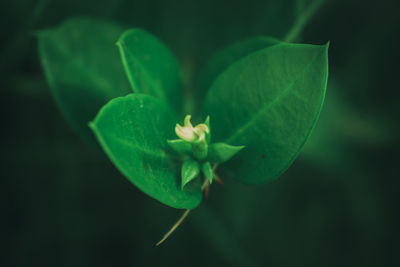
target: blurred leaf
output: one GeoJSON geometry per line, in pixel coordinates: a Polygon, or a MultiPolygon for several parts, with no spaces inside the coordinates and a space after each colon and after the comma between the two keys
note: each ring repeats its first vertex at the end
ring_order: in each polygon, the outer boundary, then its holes
{"type": "Polygon", "coordinates": [[[205,113],[212,117],[211,126],[216,141],[237,145],[243,145],[247,147],[226,164],[220,165],[220,171],[230,174],[245,183],[254,184],[270,181],[284,172],[296,157],[309,135],[316,122],[321,109],[325,93],[328,72],[327,51],[328,45],[322,46],[298,44],[280,44],[256,52],[240,60],[218,77],[207,96],[205,106],[205,113]]]}
{"type": "Polygon", "coordinates": [[[191,158],[189,158],[185,160],[182,165],[181,174],[182,181],[181,182],[181,188],[183,189],[187,183],[188,183],[194,179],[199,175],[200,171],[200,167],[199,163],[191,158]]]}
{"type": "Polygon", "coordinates": [[[124,73],[122,64],[115,43],[124,29],[120,26],[98,20],[83,18],[74,18],[66,21],[56,28],[38,32],[40,58],[52,93],[63,114],[74,129],[87,140],[95,142],[93,135],[87,125],[94,117],[101,107],[110,100],[116,97],[125,95],[131,92],[128,81],[124,73]]]}
{"type": "Polygon", "coordinates": [[[328,91],[324,103],[324,107],[321,112],[319,121],[314,129],[312,134],[305,144],[299,156],[299,157],[303,157],[311,162],[320,166],[329,167],[333,169],[337,169],[338,164],[342,164],[345,162],[350,163],[351,161],[347,150],[348,144],[341,132],[344,127],[344,123],[347,119],[345,118],[350,114],[346,114],[345,110],[347,109],[346,105],[337,93],[340,88],[336,87],[331,79],[328,86],[328,91]]]}
{"type": "Polygon", "coordinates": [[[328,86],[328,92],[326,96],[323,110],[321,112],[319,121],[309,139],[302,150],[301,156],[313,163],[334,170],[340,165],[342,166],[349,165],[353,166],[358,159],[350,156],[351,152],[351,147],[356,145],[370,149],[386,145],[392,145],[396,137],[396,132],[391,125],[396,125],[390,122],[389,116],[378,116],[374,113],[361,112],[348,102],[340,92],[346,91],[344,87],[331,79],[328,86]]]}
{"type": "Polygon", "coordinates": [[[198,80],[198,88],[203,95],[200,97],[204,97],[204,96],[218,76],[224,72],[230,65],[254,52],[268,47],[280,43],[280,41],[274,38],[262,36],[258,36],[256,37],[250,38],[240,42],[232,44],[221,51],[211,58],[200,72],[198,80]]]}
{"type": "Polygon", "coordinates": [[[196,207],[201,201],[202,196],[200,186],[192,183],[181,191],[178,166],[172,160],[166,152],[167,142],[173,135],[174,126],[177,120],[173,112],[162,102],[150,96],[139,94],[131,94],[125,97],[116,98],[103,107],[95,119],[90,125],[104,150],[116,166],[131,182],[148,195],[169,206],[176,208],[183,208],[190,209],[196,207]]]}
{"type": "Polygon", "coordinates": [[[134,92],[139,93],[148,94],[166,102],[179,112],[182,105],[182,87],[179,66],[175,58],[165,45],[155,37],[145,31],[138,29],[132,29],[123,33],[117,44],[119,46],[122,59],[125,69],[134,92]]]}

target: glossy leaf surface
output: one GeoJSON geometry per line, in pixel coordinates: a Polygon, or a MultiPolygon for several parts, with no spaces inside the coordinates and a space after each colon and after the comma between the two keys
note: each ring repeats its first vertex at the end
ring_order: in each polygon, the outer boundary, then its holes
{"type": "Polygon", "coordinates": [[[52,93],[63,114],[74,129],[87,140],[95,142],[93,135],[87,125],[94,117],[103,105],[113,98],[128,94],[131,90],[122,65],[118,50],[115,44],[124,28],[120,26],[93,19],[81,19],[69,19],[56,28],[42,31],[38,33],[40,58],[52,93]]]}
{"type": "Polygon", "coordinates": [[[225,162],[229,160],[241,150],[245,147],[243,146],[233,146],[228,144],[222,143],[215,143],[209,146],[209,152],[208,159],[213,163],[221,163],[225,162]]]}
{"type": "Polygon", "coordinates": [[[181,155],[192,155],[192,148],[191,144],[180,139],[176,139],[174,140],[167,140],[169,146],[172,150],[181,155]]]}
{"type": "Polygon", "coordinates": [[[181,179],[182,177],[181,185],[182,191],[186,184],[187,184],[197,177],[199,175],[200,171],[200,167],[199,163],[191,158],[188,158],[183,162],[181,172],[181,179]]]}
{"type": "Polygon", "coordinates": [[[271,46],[280,43],[278,40],[270,37],[260,36],[250,38],[237,43],[231,45],[225,48],[218,53],[213,57],[207,63],[202,70],[199,76],[198,87],[203,95],[207,92],[213,83],[217,78],[221,74],[232,64],[236,62],[240,59],[253,53],[257,51],[271,46]]]}
{"type": "Polygon", "coordinates": [[[181,77],[178,63],[173,55],[169,50],[162,42],[152,35],[141,29],[132,29],[123,33],[117,44],[120,49],[121,56],[125,69],[127,75],[134,92],[139,93],[147,94],[164,101],[179,112],[182,105],[182,92],[181,77]]]}
{"type": "Polygon", "coordinates": [[[125,97],[116,98],[103,107],[90,126],[107,154],[118,169],[135,185],[145,193],[163,203],[172,207],[190,209],[196,207],[202,199],[200,185],[191,183],[181,190],[180,168],[181,162],[174,162],[167,153],[167,140],[175,136],[173,130],[177,120],[175,115],[164,103],[150,96],[139,94],[131,94],[125,97]]]}
{"type": "Polygon", "coordinates": [[[327,51],[328,45],[323,46],[294,44],[279,44],[256,52],[231,65],[214,83],[206,99],[204,114],[210,115],[213,132],[213,140],[234,145],[243,145],[247,147],[225,164],[220,165],[219,170],[246,183],[255,184],[272,180],[282,174],[294,160],[310,134],[316,122],[321,109],[325,93],[328,71],[327,51]]]}

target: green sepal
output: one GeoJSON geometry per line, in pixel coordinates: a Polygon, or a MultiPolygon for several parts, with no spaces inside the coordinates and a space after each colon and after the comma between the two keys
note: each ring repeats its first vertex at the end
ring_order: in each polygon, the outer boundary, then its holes
{"type": "Polygon", "coordinates": [[[210,162],[207,161],[202,164],[201,169],[204,175],[208,180],[210,184],[212,183],[213,179],[213,173],[212,168],[210,162]]]}
{"type": "Polygon", "coordinates": [[[209,149],[208,160],[213,163],[221,163],[227,161],[233,157],[236,154],[246,146],[234,146],[224,143],[214,143],[209,146],[209,149]]]}
{"type": "Polygon", "coordinates": [[[210,116],[207,116],[204,122],[204,124],[209,128],[209,132],[210,133],[206,134],[206,140],[207,144],[210,144],[211,142],[211,135],[210,120],[210,116]]]}
{"type": "Polygon", "coordinates": [[[188,155],[188,156],[192,155],[192,148],[191,144],[180,139],[177,139],[173,140],[167,140],[167,142],[170,148],[175,152],[181,155],[188,155]]]}
{"type": "Polygon", "coordinates": [[[185,185],[194,179],[199,175],[200,171],[200,167],[199,163],[191,158],[187,159],[183,162],[181,173],[182,180],[181,185],[181,189],[183,189],[185,185]]]}
{"type": "Polygon", "coordinates": [[[202,161],[206,159],[208,154],[208,144],[203,142],[198,142],[200,143],[193,143],[192,146],[192,150],[194,158],[198,160],[198,161],[202,161]]]}

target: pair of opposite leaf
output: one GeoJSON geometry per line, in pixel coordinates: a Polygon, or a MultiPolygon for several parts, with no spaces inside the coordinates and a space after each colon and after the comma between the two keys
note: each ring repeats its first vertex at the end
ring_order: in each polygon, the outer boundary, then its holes
{"type": "Polygon", "coordinates": [[[248,184],[260,184],[277,178],[289,167],[308,138],[317,120],[324,98],[328,76],[327,45],[289,44],[267,37],[255,37],[233,45],[225,49],[209,61],[200,73],[197,83],[197,101],[203,103],[203,116],[209,115],[208,132],[203,125],[192,132],[193,136],[186,132],[186,124],[176,128],[181,141],[173,141],[175,124],[183,119],[180,115],[182,104],[182,89],[179,66],[174,56],[157,38],[142,30],[128,30],[120,26],[92,19],[71,19],[56,28],[39,33],[39,50],[42,63],[53,94],[60,108],[71,125],[89,141],[94,137],[87,126],[88,122],[102,148],[120,171],[143,192],[165,204],[177,208],[193,209],[202,201],[201,179],[193,179],[201,170],[207,180],[212,174],[211,165],[220,161],[217,173],[224,177],[232,177],[248,184]],[[224,157],[240,150],[237,144],[246,147],[229,160],[222,163],[224,157]],[[187,168],[171,154],[171,149],[181,154],[187,168]],[[193,141],[206,140],[207,153],[203,152],[205,146],[193,141]],[[211,134],[214,144],[207,141],[211,134]],[[120,51],[115,49],[116,39],[120,51]],[[185,177],[182,183],[182,170],[185,177]]]}

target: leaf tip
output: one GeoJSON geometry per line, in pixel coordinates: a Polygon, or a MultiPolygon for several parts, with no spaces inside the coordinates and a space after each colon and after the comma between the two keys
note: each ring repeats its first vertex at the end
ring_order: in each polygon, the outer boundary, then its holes
{"type": "Polygon", "coordinates": [[[126,34],[126,32],[123,32],[120,36],[117,42],[115,43],[117,47],[121,48],[119,49],[123,49],[123,48],[125,44],[124,38],[125,40],[126,36],[125,38],[126,34]]]}
{"type": "Polygon", "coordinates": [[[97,129],[96,125],[94,121],[89,121],[91,122],[87,122],[89,123],[87,124],[90,129],[94,131],[98,130],[97,129]]]}
{"type": "Polygon", "coordinates": [[[326,49],[328,49],[330,46],[330,41],[326,41],[328,42],[325,44],[326,49]]]}
{"type": "Polygon", "coordinates": [[[208,114],[204,122],[204,124],[206,124],[209,128],[210,122],[210,117],[208,114]]]}

